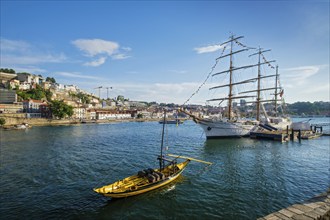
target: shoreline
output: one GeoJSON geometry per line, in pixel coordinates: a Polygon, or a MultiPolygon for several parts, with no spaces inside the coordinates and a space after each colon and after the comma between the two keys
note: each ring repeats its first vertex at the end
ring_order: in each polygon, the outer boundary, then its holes
{"type": "MultiPolygon", "coordinates": [[[[152,122],[159,121],[162,119],[158,118],[144,118],[140,119],[130,118],[106,119],[92,120],[84,120],[84,121],[76,119],[57,119],[35,118],[29,118],[6,116],[5,117],[1,116],[0,117],[0,118],[4,118],[6,121],[5,125],[3,125],[3,128],[11,128],[15,126],[23,124],[27,124],[31,126],[50,126],[65,125],[86,124],[100,124],[105,123],[126,122],[152,122]]],[[[186,119],[179,119],[182,120],[188,120],[186,119]]]]}

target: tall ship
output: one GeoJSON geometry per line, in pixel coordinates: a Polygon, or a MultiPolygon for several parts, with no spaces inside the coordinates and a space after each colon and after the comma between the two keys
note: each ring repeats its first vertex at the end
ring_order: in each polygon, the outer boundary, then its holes
{"type": "Polygon", "coordinates": [[[277,115],[278,103],[277,97],[281,94],[282,91],[278,84],[278,71],[272,75],[261,75],[261,68],[264,64],[272,67],[271,63],[276,61],[274,60],[268,62],[262,54],[271,50],[258,49],[249,47],[243,44],[239,41],[244,36],[238,36],[230,35],[229,40],[219,45],[223,48],[221,56],[216,59],[216,63],[211,70],[213,71],[218,63],[225,59],[229,59],[229,68],[225,70],[214,73],[211,72],[213,77],[220,76],[225,77],[226,84],[216,85],[209,88],[210,91],[217,91],[224,88],[227,88],[227,94],[223,97],[218,97],[207,100],[209,102],[218,102],[219,107],[225,100],[227,104],[224,112],[217,117],[208,118],[195,115],[181,108],[180,111],[181,111],[191,116],[195,122],[203,128],[207,139],[216,138],[241,137],[248,136],[253,131],[257,130],[261,126],[274,130],[286,128],[287,125],[291,124],[291,120],[282,117],[277,115]],[[244,100],[245,104],[251,103],[255,106],[256,112],[255,117],[247,119],[241,117],[239,112],[235,108],[233,104],[237,100],[244,100]],[[250,64],[241,66],[237,66],[233,63],[236,61],[236,56],[251,50],[258,50],[247,57],[258,56],[258,62],[254,64],[250,64]],[[245,72],[249,69],[255,70],[257,67],[257,74],[253,73],[254,77],[246,77],[242,80],[238,80],[238,73],[245,72]],[[266,113],[263,103],[275,102],[274,112],[271,116],[266,113]],[[262,87],[262,79],[275,77],[275,86],[267,87],[262,87]],[[262,99],[261,92],[265,91],[270,90],[274,91],[274,99],[262,99]],[[257,88],[252,86],[252,88],[245,85],[249,84],[257,84],[257,88]],[[224,53],[229,46],[229,54],[224,54],[224,53]]]}

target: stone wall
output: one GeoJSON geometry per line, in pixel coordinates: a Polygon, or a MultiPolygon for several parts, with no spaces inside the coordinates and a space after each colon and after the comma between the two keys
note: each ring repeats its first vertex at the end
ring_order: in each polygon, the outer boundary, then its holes
{"type": "Polygon", "coordinates": [[[78,122],[74,120],[67,120],[63,119],[59,120],[54,119],[36,118],[25,118],[25,114],[0,114],[0,118],[4,118],[6,122],[5,125],[5,126],[9,126],[19,124],[26,123],[30,125],[48,125],[67,124],[74,124],[78,122]]]}

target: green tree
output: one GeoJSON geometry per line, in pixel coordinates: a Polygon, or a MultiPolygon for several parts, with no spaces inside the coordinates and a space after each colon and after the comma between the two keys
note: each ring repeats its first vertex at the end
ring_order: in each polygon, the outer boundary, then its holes
{"type": "Polygon", "coordinates": [[[8,73],[15,74],[15,70],[6,68],[0,68],[0,72],[8,73]]]}
{"type": "Polygon", "coordinates": [[[26,100],[30,98],[30,96],[27,92],[20,90],[16,90],[16,94],[18,95],[18,100],[21,101],[26,100]]]}
{"type": "Polygon", "coordinates": [[[54,117],[61,119],[67,117],[71,117],[73,114],[73,107],[69,105],[65,104],[63,100],[59,101],[57,100],[53,100],[52,102],[51,100],[50,107],[51,111],[54,117]]]}
{"type": "Polygon", "coordinates": [[[125,99],[124,96],[120,95],[117,96],[117,101],[122,101],[122,103],[125,99]]]}
{"type": "Polygon", "coordinates": [[[4,118],[0,118],[0,126],[1,126],[5,125],[6,121],[4,118]]]}
{"type": "Polygon", "coordinates": [[[46,90],[41,87],[41,86],[37,84],[35,89],[27,90],[29,91],[16,90],[16,94],[19,96],[19,100],[24,100],[31,99],[40,100],[44,98],[45,98],[49,101],[50,101],[52,96],[52,92],[49,91],[51,90],[46,90]]]}
{"type": "Polygon", "coordinates": [[[47,82],[56,83],[56,82],[55,78],[51,77],[47,77],[46,80],[47,82]]]}
{"type": "Polygon", "coordinates": [[[53,95],[53,93],[49,90],[45,90],[44,93],[45,91],[45,96],[48,102],[50,102],[53,95]]]}

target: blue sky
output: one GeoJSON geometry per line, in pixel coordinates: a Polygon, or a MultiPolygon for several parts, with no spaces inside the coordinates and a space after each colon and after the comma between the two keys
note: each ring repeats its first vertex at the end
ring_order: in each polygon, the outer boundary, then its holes
{"type": "MultiPolygon", "coordinates": [[[[1,28],[0,32],[1,44],[1,68],[12,68],[19,72],[23,71],[53,77],[61,84],[73,84],[89,92],[98,94],[98,90],[92,89],[101,86],[114,88],[109,91],[111,97],[123,95],[131,100],[152,101],[182,104],[203,82],[221,51],[216,45],[227,40],[231,33],[244,36],[241,42],[250,46],[273,50],[265,54],[268,60],[276,59],[278,65],[286,102],[291,103],[297,101],[329,101],[329,0],[293,1],[141,1],[5,1],[1,1],[1,28]]],[[[210,98],[209,84],[221,84],[223,79],[212,78],[189,103],[194,104],[205,104],[205,100],[210,98]]],[[[101,97],[106,98],[106,89],[101,89],[101,97]]],[[[223,63],[217,65],[223,67],[223,63]]]]}

